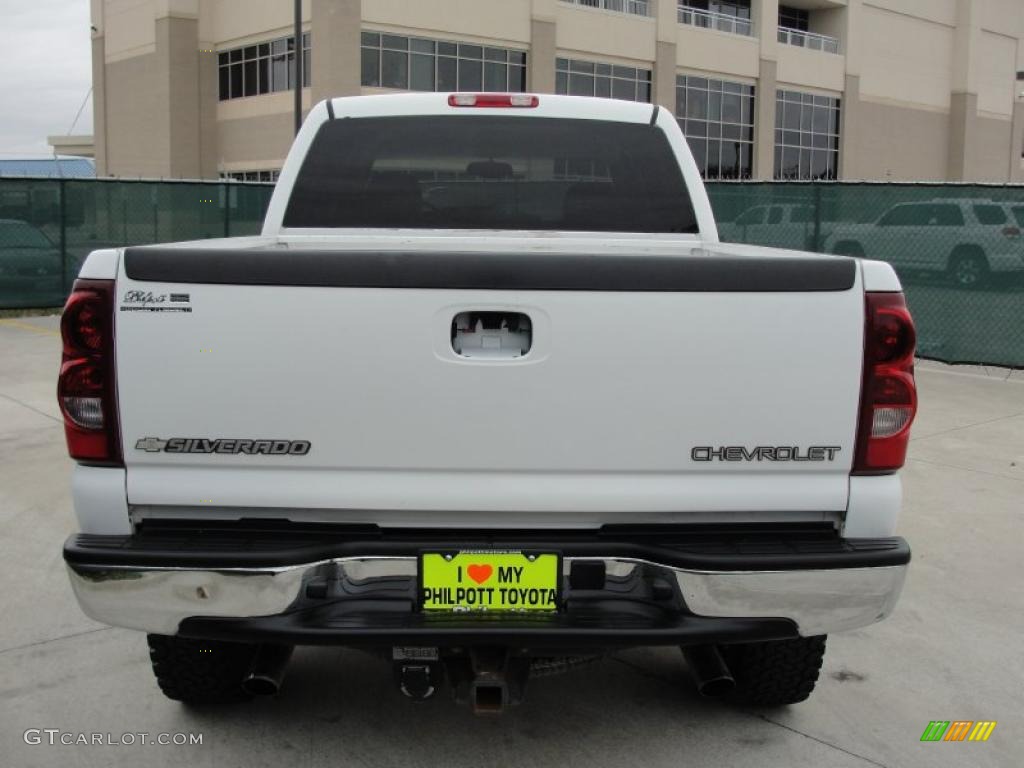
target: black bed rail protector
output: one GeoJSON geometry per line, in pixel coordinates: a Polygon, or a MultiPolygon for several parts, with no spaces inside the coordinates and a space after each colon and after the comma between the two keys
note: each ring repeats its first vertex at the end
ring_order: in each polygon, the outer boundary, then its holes
{"type": "Polygon", "coordinates": [[[64,556],[70,562],[100,566],[117,566],[222,568],[288,566],[341,557],[362,556],[415,556],[421,551],[435,549],[552,549],[569,556],[615,557],[644,560],[672,567],[716,571],[825,569],[903,565],[910,561],[910,548],[903,538],[843,539],[834,533],[811,529],[722,531],[713,529],[688,531],[683,527],[644,532],[633,529],[617,531],[485,531],[377,529],[371,526],[326,530],[301,526],[272,528],[218,527],[143,527],[136,536],[74,535],[65,543],[64,556]]]}
{"type": "Polygon", "coordinates": [[[273,249],[228,249],[145,246],[125,249],[125,271],[131,280],[168,283],[329,287],[568,291],[667,292],[805,292],[850,290],[855,282],[856,263],[854,259],[829,255],[787,256],[738,256],[707,254],[674,256],[525,253],[470,253],[273,249]]]}

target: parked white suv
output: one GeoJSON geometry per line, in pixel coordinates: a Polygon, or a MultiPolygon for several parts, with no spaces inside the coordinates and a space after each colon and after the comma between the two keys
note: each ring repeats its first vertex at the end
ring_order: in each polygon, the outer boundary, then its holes
{"type": "Polygon", "coordinates": [[[908,544],[894,534],[910,426],[915,413],[914,330],[895,271],[881,262],[721,243],[698,171],[672,112],[642,103],[547,95],[430,93],[333,99],[313,107],[283,167],[261,236],[101,251],[89,255],[65,309],[59,399],[74,467],[73,496],[80,529],[63,548],[72,585],[84,612],[104,623],[147,631],[156,678],[167,696],[194,703],[276,692],[294,644],[365,647],[389,660],[404,694],[425,699],[445,683],[481,712],[521,700],[529,674],[630,646],[680,646],[701,691],[775,705],[804,700],[818,677],[828,633],[868,626],[892,612],[910,559],[908,544]]]}
{"type": "Polygon", "coordinates": [[[830,224],[825,250],[833,253],[884,259],[901,271],[943,272],[956,285],[967,288],[978,287],[984,284],[990,273],[1024,271],[1024,238],[1020,232],[1024,222],[1024,207],[985,199],[936,198],[928,201],[900,203],[887,210],[876,221],[856,224],[830,224]]]}

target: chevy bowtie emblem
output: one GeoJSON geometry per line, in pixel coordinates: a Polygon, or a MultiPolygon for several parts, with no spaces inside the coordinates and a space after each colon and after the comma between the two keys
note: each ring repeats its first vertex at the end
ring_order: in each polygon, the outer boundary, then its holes
{"type": "Polygon", "coordinates": [[[159,452],[163,450],[166,445],[166,441],[153,437],[146,437],[137,441],[135,446],[136,450],[144,450],[148,452],[159,452]]]}

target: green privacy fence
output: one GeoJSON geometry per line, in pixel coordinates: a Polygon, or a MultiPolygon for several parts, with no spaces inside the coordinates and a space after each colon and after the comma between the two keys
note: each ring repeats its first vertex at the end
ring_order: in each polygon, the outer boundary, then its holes
{"type": "Polygon", "coordinates": [[[76,179],[0,178],[0,308],[48,307],[61,305],[85,257],[93,250],[126,245],[257,234],[272,190],[271,185],[228,182],[135,181],[122,180],[76,179]]]}
{"type": "MultiPolygon", "coordinates": [[[[861,255],[890,262],[900,275],[918,328],[920,355],[948,362],[1024,366],[1024,186],[858,183],[737,182],[708,185],[722,240],[778,247],[861,255]]],[[[0,308],[60,306],[87,253],[105,247],[253,234],[258,233],[272,185],[219,182],[18,179],[0,177],[0,308]]]]}
{"type": "Polygon", "coordinates": [[[939,184],[750,182],[711,184],[709,190],[722,240],[796,249],[856,255],[889,262],[899,274],[917,327],[919,356],[954,363],[980,363],[1024,368],[1024,186],[939,184]]]}

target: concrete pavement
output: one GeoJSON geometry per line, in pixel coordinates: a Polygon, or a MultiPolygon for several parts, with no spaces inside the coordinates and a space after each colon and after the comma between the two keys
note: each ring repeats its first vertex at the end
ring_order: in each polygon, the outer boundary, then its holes
{"type": "Polygon", "coordinates": [[[923,364],[919,369],[921,409],[904,478],[906,503],[901,528],[915,552],[904,594],[894,616],[879,625],[830,638],[821,682],[809,702],[781,710],[746,709],[701,699],[691,688],[679,653],[671,649],[624,652],[588,669],[532,681],[527,703],[499,719],[478,718],[444,698],[416,706],[395,692],[389,667],[357,652],[337,649],[298,649],[280,696],[227,710],[193,711],[161,697],[154,683],[141,634],[99,626],[80,613],[70,592],[59,553],[62,540],[74,530],[68,484],[70,468],[53,392],[60,351],[56,318],[0,319],[0,584],[4,585],[0,629],[0,766],[352,766],[759,766],[1018,766],[1024,763],[1024,559],[1024,373],[923,364]],[[201,746],[68,746],[24,743],[26,729],[57,729],[66,733],[202,733],[201,746]],[[919,739],[929,720],[998,720],[988,743],[920,743],[919,739]]]}

